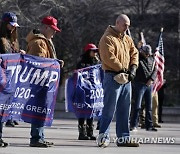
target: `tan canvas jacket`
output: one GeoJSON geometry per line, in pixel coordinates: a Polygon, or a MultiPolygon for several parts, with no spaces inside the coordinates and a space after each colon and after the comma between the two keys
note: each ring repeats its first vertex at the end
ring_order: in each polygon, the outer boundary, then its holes
{"type": "Polygon", "coordinates": [[[57,58],[55,51],[54,52],[52,45],[53,47],[53,45],[50,41],[46,39],[44,35],[39,33],[37,34],[32,31],[27,35],[26,40],[28,43],[26,52],[28,53],[26,54],[29,54],[42,57],[47,58],[55,58],[53,59],[57,58]]]}
{"type": "Polygon", "coordinates": [[[129,69],[129,65],[130,67],[133,63],[134,64],[138,66],[138,51],[135,46],[132,39],[127,35],[123,35],[117,32],[113,27],[114,26],[108,26],[108,27],[104,34],[100,40],[99,45],[99,50],[102,63],[103,70],[108,70],[118,72],[124,69],[129,69]]]}

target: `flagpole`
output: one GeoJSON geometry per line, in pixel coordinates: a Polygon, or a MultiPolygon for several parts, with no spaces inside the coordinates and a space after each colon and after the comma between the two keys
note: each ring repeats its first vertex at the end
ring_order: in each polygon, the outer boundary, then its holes
{"type": "Polygon", "coordinates": [[[164,29],[162,26],[160,32],[162,33],[164,29]]]}
{"type": "Polygon", "coordinates": [[[143,32],[140,32],[141,40],[142,40],[143,36],[144,38],[143,32]]]}
{"type": "Polygon", "coordinates": [[[142,43],[143,46],[147,44],[146,43],[143,32],[140,32],[140,35],[142,43]]]}
{"type": "Polygon", "coordinates": [[[127,30],[129,36],[132,38],[131,33],[129,27],[127,30]]]}

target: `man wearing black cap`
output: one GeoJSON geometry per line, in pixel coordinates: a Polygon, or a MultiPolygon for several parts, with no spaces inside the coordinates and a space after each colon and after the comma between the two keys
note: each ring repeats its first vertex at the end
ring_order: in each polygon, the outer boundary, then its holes
{"type": "Polygon", "coordinates": [[[142,99],[144,96],[146,113],[145,118],[145,127],[147,131],[156,131],[158,130],[154,128],[152,124],[152,91],[153,81],[155,80],[157,72],[156,70],[154,58],[152,54],[152,50],[150,45],[145,45],[140,48],[139,61],[139,66],[137,70],[135,80],[134,78],[135,83],[134,92],[135,97],[135,101],[133,105],[133,114],[131,120],[131,131],[136,131],[137,129],[139,112],[141,108],[141,105],[142,99]]]}
{"type": "MultiPolygon", "coordinates": [[[[46,58],[50,58],[57,59],[57,58],[54,45],[53,44],[52,40],[51,40],[56,33],[61,31],[57,26],[57,21],[54,17],[50,16],[46,16],[48,17],[43,18],[41,28],[40,26],[40,30],[32,30],[28,35],[26,39],[27,43],[28,41],[27,50],[27,54],[29,54],[46,58]]],[[[30,146],[33,147],[48,147],[53,145],[53,143],[44,140],[44,126],[42,125],[35,124],[31,124],[31,131],[30,146]]],[[[61,66],[62,68],[63,62],[64,61],[60,60],[61,64],[61,66]]]]}

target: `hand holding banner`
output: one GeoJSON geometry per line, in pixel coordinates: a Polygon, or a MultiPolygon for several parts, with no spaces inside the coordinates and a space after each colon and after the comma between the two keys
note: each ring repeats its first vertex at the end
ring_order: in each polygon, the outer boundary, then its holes
{"type": "Polygon", "coordinates": [[[3,54],[0,56],[1,60],[0,75],[0,116],[2,122],[7,121],[9,119],[19,120],[30,123],[46,125],[50,126],[52,123],[54,111],[54,107],[56,100],[56,96],[59,83],[60,75],[60,66],[57,60],[51,59],[38,57],[30,55],[14,54],[3,54]]]}
{"type": "Polygon", "coordinates": [[[89,67],[78,70],[73,74],[73,76],[66,80],[65,94],[66,106],[66,111],[69,111],[74,112],[78,119],[79,118],[91,118],[97,116],[101,116],[101,114],[103,106],[103,99],[104,95],[102,85],[103,71],[102,73],[101,65],[96,65],[89,67]]]}

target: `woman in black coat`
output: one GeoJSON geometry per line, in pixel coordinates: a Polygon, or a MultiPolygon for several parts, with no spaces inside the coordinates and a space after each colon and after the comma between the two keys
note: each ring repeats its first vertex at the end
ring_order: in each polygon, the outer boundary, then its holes
{"type": "MultiPolygon", "coordinates": [[[[98,57],[98,48],[93,44],[87,44],[84,49],[84,54],[82,55],[80,60],[77,65],[77,69],[79,69],[95,65],[99,63],[100,63],[100,61],[98,57]]],[[[93,118],[87,119],[83,118],[79,118],[78,120],[78,124],[79,134],[78,140],[96,140],[96,138],[93,134],[93,118]],[[86,120],[86,125],[85,123],[86,120]]]]}
{"type": "MultiPolygon", "coordinates": [[[[19,52],[19,45],[17,37],[17,27],[19,27],[19,25],[17,23],[17,18],[15,14],[11,12],[7,12],[3,14],[2,19],[0,25],[0,54],[12,53],[19,52]]],[[[0,147],[4,147],[8,146],[8,143],[7,143],[2,140],[2,136],[3,124],[4,123],[0,122],[0,147]]],[[[15,126],[14,125],[12,121],[13,120],[7,120],[9,121],[5,124],[10,124],[11,126],[15,126]]]]}

